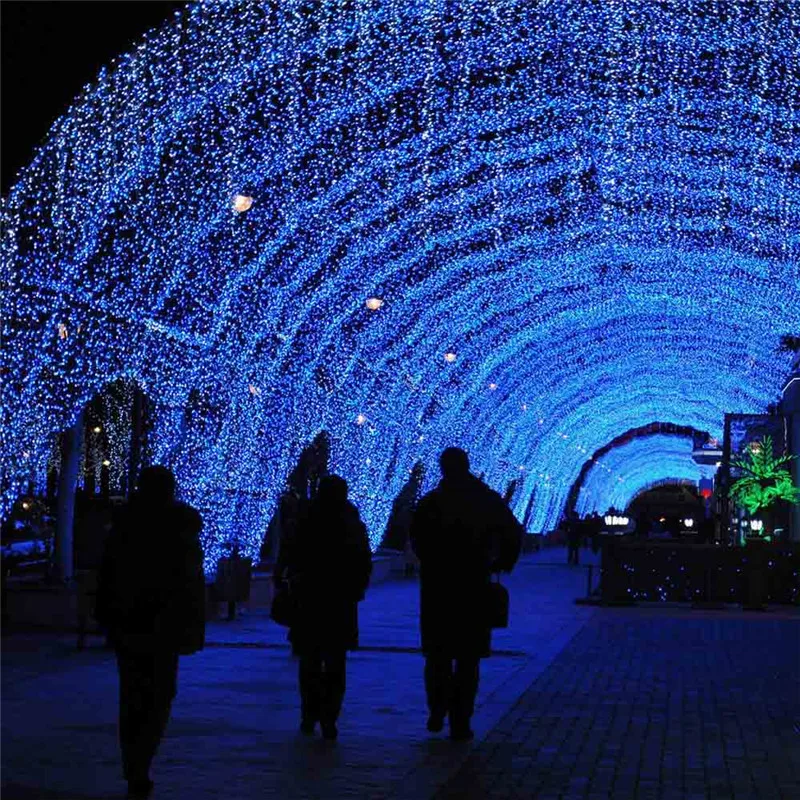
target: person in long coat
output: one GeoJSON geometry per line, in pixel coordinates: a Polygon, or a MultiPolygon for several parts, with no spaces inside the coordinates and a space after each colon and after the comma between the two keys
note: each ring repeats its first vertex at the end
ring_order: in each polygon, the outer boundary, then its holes
{"type": "Polygon", "coordinates": [[[486,606],[492,572],[511,571],[519,556],[523,529],[500,495],[470,473],[467,453],[457,448],[448,448],[440,456],[442,479],[437,488],[422,498],[415,513],[411,530],[412,545],[420,561],[422,647],[425,658],[425,684],[429,711],[428,728],[431,732],[441,731],[448,715],[451,739],[460,740],[473,738],[470,726],[479,680],[479,661],[490,655],[491,629],[486,606]]]}
{"type": "Polygon", "coordinates": [[[179,656],[193,653],[203,648],[205,631],[205,584],[203,570],[203,554],[199,538],[202,522],[197,510],[175,500],[175,477],[167,468],[155,466],[142,469],[137,491],[127,505],[118,514],[107,542],[98,578],[96,617],[115,649],[120,679],[119,712],[119,731],[124,775],[128,783],[128,797],[149,798],[153,788],[150,767],[164,732],[176,692],[179,656]]]}
{"type": "Polygon", "coordinates": [[[372,561],[366,529],[355,506],[347,500],[348,488],[344,478],[329,474],[321,479],[317,493],[299,524],[287,561],[287,571],[290,589],[296,603],[295,618],[290,629],[293,650],[299,657],[299,684],[301,699],[301,732],[311,735],[319,721],[324,739],[334,740],[338,735],[337,724],[345,692],[346,676],[346,652],[358,647],[358,604],[364,597],[372,569],[372,561]]]}

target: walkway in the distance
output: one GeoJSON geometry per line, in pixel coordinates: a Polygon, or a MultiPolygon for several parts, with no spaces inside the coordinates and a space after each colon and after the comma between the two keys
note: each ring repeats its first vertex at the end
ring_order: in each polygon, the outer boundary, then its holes
{"type": "MultiPolygon", "coordinates": [[[[572,603],[585,592],[585,571],[567,568],[563,549],[526,557],[508,582],[512,595],[512,626],[495,634],[496,655],[484,662],[473,744],[456,745],[427,733],[416,619],[418,606],[416,581],[397,581],[374,587],[362,607],[362,650],[349,657],[348,690],[336,745],[300,737],[295,667],[283,631],[261,615],[208,627],[209,648],[183,661],[173,717],[155,765],[156,798],[400,798],[604,798],[800,798],[800,746],[797,677],[800,672],[800,619],[792,610],[760,615],[659,609],[594,609],[572,603]]],[[[3,641],[3,798],[55,800],[120,796],[122,788],[116,740],[116,679],[112,656],[98,647],[80,654],[71,650],[72,641],[49,639],[46,647],[31,653],[32,639],[15,635],[3,641]]]]}

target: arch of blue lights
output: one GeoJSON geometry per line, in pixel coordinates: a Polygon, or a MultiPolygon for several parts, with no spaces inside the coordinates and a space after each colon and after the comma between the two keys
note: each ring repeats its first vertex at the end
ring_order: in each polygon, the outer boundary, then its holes
{"type": "Polygon", "coordinates": [[[701,478],[712,478],[716,470],[715,466],[695,463],[692,458],[693,442],[692,437],[657,433],[647,436],[641,436],[612,449],[601,458],[595,460],[585,477],[575,504],[576,509],[581,516],[595,512],[604,514],[610,507],[623,512],[637,496],[650,488],[672,482],[679,483],[683,482],[697,484],[701,478]]]}
{"type": "Polygon", "coordinates": [[[514,508],[533,532],[551,529],[587,456],[625,431],[660,420],[721,434],[723,411],[758,412],[775,399],[788,365],[775,346],[800,320],[798,261],[800,204],[799,11],[792,3],[690,0],[529,3],[524,0],[286,0],[282,2],[206,2],[194,4],[103,71],[61,119],[3,202],[3,492],[3,513],[31,476],[40,476],[55,436],[101,386],[121,377],[140,383],[154,404],[153,457],[175,467],[186,496],[206,514],[206,562],[214,563],[224,542],[238,537],[253,554],[298,452],[323,428],[331,435],[332,467],[346,476],[377,544],[393,499],[417,459],[432,465],[443,445],[466,446],[477,470],[498,488],[521,476],[514,508]]]}

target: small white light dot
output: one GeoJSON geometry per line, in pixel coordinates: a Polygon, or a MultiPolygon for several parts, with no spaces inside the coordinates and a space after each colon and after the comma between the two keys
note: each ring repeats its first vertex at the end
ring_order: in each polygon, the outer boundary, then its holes
{"type": "Polygon", "coordinates": [[[384,304],[383,300],[377,297],[371,297],[366,300],[366,306],[369,310],[376,311],[380,309],[384,304]]]}
{"type": "Polygon", "coordinates": [[[449,363],[451,363],[455,362],[457,357],[455,353],[451,352],[447,352],[444,356],[444,360],[449,363]]]}
{"type": "Polygon", "coordinates": [[[495,383],[489,383],[489,384],[488,388],[492,391],[495,391],[497,388],[497,384],[495,383]]]}
{"type": "Polygon", "coordinates": [[[101,426],[96,426],[93,428],[93,432],[96,434],[100,433],[102,430],[101,426]]]}
{"type": "Polygon", "coordinates": [[[364,424],[367,420],[366,416],[364,415],[365,414],[359,413],[356,418],[356,424],[360,426],[364,424]]]}
{"type": "Polygon", "coordinates": [[[111,465],[111,462],[107,459],[102,462],[102,464],[103,466],[108,467],[111,465]]]}

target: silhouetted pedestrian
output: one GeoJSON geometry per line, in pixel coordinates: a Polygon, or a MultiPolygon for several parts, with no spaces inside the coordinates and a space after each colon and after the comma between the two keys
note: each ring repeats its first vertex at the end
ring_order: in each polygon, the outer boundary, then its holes
{"type": "Polygon", "coordinates": [[[119,730],[124,774],[128,783],[129,797],[147,798],[153,790],[150,768],[168,720],[172,701],[176,694],[178,657],[203,649],[205,629],[205,587],[202,565],[204,560],[198,536],[203,522],[196,510],[175,500],[175,477],[167,468],[147,467],[141,473],[138,490],[118,514],[106,547],[99,575],[96,615],[116,652],[120,681],[119,730]]]}
{"type": "Polygon", "coordinates": [[[445,717],[449,716],[451,739],[462,740],[473,738],[470,726],[479,679],[479,661],[490,655],[491,627],[487,606],[492,571],[511,571],[519,555],[523,529],[499,495],[470,473],[468,455],[459,448],[448,448],[441,454],[440,465],[443,477],[437,488],[422,498],[413,518],[411,533],[413,547],[420,561],[422,650],[425,656],[425,684],[429,711],[428,730],[436,733],[443,728],[445,717]]]}
{"type": "Polygon", "coordinates": [[[313,733],[316,723],[320,721],[323,737],[331,740],[337,737],[337,723],[345,691],[346,651],[358,647],[358,602],[363,599],[371,575],[372,561],[366,530],[354,505],[347,500],[348,487],[344,479],[334,474],[321,477],[316,495],[299,524],[286,564],[288,578],[296,607],[295,618],[291,626],[290,635],[294,651],[299,657],[299,684],[301,699],[301,731],[306,734],[313,733]]]}
{"type": "Polygon", "coordinates": [[[590,515],[589,522],[589,532],[591,539],[592,552],[595,554],[599,552],[602,532],[603,528],[603,518],[595,511],[590,515]]]}
{"type": "Polygon", "coordinates": [[[584,525],[582,521],[574,510],[569,510],[565,517],[565,522],[568,551],[568,564],[579,565],[579,552],[580,544],[584,534],[584,525]]]}
{"type": "Polygon", "coordinates": [[[217,571],[214,589],[216,600],[227,603],[227,620],[232,621],[236,620],[239,604],[248,602],[250,598],[250,591],[252,576],[252,560],[241,555],[238,542],[234,542],[228,546],[228,554],[220,559],[217,565],[217,571]]]}

